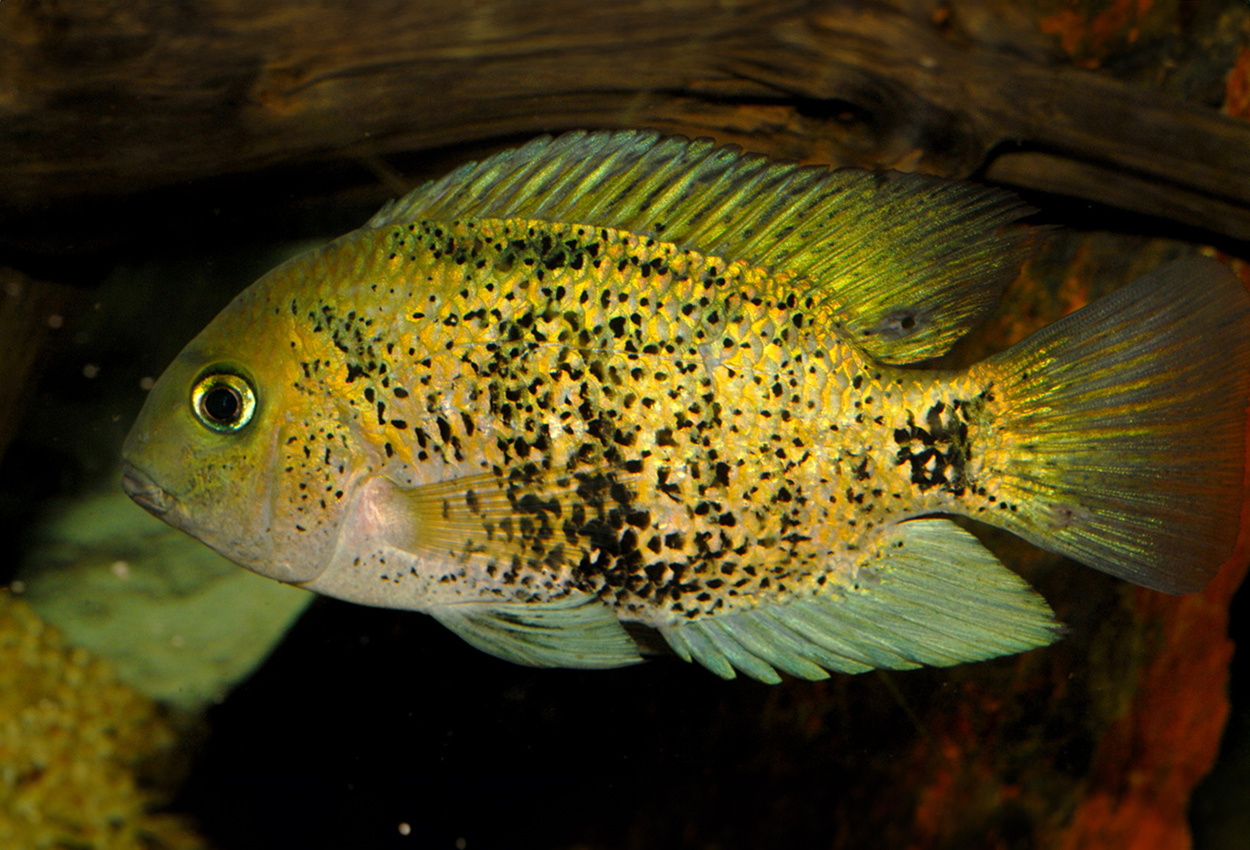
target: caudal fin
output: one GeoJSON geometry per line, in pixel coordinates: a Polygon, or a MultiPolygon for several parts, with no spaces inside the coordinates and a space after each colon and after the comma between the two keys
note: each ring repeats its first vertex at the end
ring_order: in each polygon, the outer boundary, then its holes
{"type": "Polygon", "coordinates": [[[1233,552],[1238,539],[1245,489],[1247,405],[1250,394],[1250,298],[1240,281],[1218,262],[1198,257],[1172,263],[1040,331],[979,367],[992,372],[994,400],[1005,422],[999,449],[986,452],[984,477],[1010,495],[1008,510],[994,510],[992,520],[1038,545],[1137,584],[1173,593],[1199,591],[1233,552]]]}

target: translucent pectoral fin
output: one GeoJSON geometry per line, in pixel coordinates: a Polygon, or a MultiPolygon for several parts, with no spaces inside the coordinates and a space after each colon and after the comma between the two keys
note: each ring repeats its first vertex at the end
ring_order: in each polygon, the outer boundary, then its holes
{"type": "Polygon", "coordinates": [[[693,621],[659,630],[677,654],[688,661],[695,660],[724,678],[733,678],[735,669],[766,683],[778,682],[777,668],[806,679],[826,678],[828,671],[856,673],[875,668],[907,669],[923,665],[946,666],[1020,652],[1054,642],[1061,630],[1046,602],[1019,577],[1006,568],[972,536],[946,519],[903,522],[880,542],[878,561],[861,571],[860,588],[782,604],[762,605],[749,611],[693,621]]]}
{"type": "Polygon", "coordinates": [[[547,602],[472,602],[433,606],[428,613],[477,649],[513,663],[536,667],[611,668],[639,663],[642,659],[635,644],[612,611],[593,595],[575,592],[559,600],[547,602]]]}

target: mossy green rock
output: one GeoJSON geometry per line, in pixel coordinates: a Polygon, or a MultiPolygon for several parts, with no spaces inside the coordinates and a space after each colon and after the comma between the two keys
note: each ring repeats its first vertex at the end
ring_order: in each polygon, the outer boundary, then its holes
{"type": "Polygon", "coordinates": [[[268,580],[238,568],[195,540],[143,512],[118,490],[89,497],[62,507],[36,533],[37,539],[19,573],[25,597],[41,617],[59,628],[70,643],[112,661],[123,681],[152,698],[193,712],[220,698],[258,666],[314,596],[303,590],[268,580]]]}

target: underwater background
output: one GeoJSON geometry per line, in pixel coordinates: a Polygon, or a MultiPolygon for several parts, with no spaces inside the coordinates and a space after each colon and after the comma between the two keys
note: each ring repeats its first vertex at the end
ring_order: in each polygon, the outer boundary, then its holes
{"type": "MultiPolygon", "coordinates": [[[[476,652],[429,617],[326,600],[249,574],[153,519],[119,493],[120,445],[155,376],[236,293],[285,257],[361,225],[386,197],[518,137],[482,131],[480,144],[286,162],[98,199],[95,207],[149,228],[92,248],[89,216],[77,215],[72,235],[58,234],[55,203],[10,229],[0,245],[0,365],[31,380],[10,382],[0,474],[0,658],[0,848],[587,848],[1181,848],[1243,848],[1250,840],[1250,666],[1246,659],[1246,569],[1222,571],[1203,593],[1171,598],[1108,578],[981,525],[969,528],[1046,597],[1069,632],[1053,647],[985,663],[764,685],[744,679],[727,682],[671,657],[616,671],[531,670],[476,652]],[[134,213],[160,208],[159,225],[134,213]]],[[[1013,14],[1005,3],[879,3],[966,36],[980,13],[1025,17],[1048,63],[1122,81],[1250,121],[1250,10],[1245,3],[1039,2],[1013,14]]],[[[1200,252],[1225,260],[1250,285],[1246,238],[1057,193],[1023,189],[1049,231],[989,322],[957,346],[941,365],[968,364],[1170,260],[1200,252]]],[[[0,0],[0,38],[25,46],[33,5],[0,0]]],[[[635,125],[672,128],[672,115],[642,109],[625,116],[635,125]]],[[[113,28],[120,13],[104,5],[96,26],[113,28]]],[[[107,63],[110,54],[58,60],[107,63]]],[[[730,127],[725,141],[750,142],[730,127]]]]}

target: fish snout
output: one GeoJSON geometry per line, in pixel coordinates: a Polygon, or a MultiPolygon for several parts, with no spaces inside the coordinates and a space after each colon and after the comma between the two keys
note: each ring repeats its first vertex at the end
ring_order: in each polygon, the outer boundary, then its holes
{"type": "Polygon", "coordinates": [[[175,500],[146,474],[129,462],[122,461],[122,489],[129,497],[146,510],[155,515],[160,516],[168,512],[175,500]]]}

